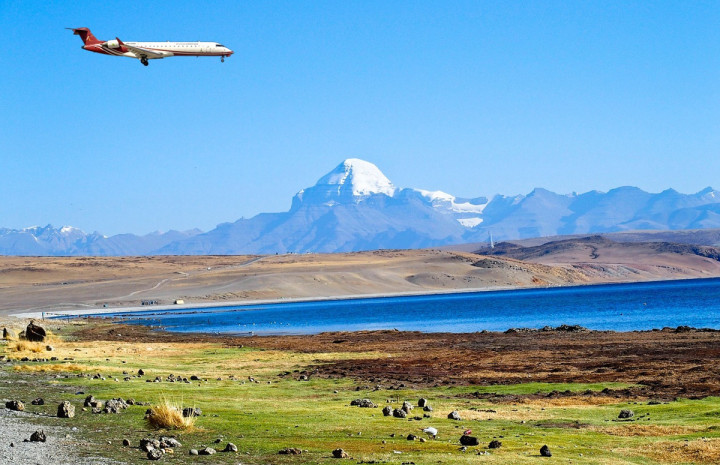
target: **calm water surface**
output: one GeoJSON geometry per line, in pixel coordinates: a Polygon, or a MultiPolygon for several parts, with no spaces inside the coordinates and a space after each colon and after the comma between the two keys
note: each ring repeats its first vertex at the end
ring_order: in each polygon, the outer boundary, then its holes
{"type": "Polygon", "coordinates": [[[152,311],[103,315],[123,318],[126,323],[161,326],[170,331],[183,332],[211,332],[245,334],[309,334],[327,331],[348,331],[384,329],[413,330],[428,332],[472,332],[484,330],[502,331],[512,327],[540,328],[546,325],[577,324],[596,330],[642,330],[682,325],[720,329],[720,278],[706,279],[573,287],[466,293],[461,294],[375,298],[212,308],[152,311]]]}

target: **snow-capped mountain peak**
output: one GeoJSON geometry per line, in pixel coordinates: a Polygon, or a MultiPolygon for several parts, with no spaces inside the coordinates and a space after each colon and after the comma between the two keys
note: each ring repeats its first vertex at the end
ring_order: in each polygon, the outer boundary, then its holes
{"type": "Polygon", "coordinates": [[[349,158],[340,163],[336,168],[318,180],[315,186],[331,186],[336,187],[338,195],[344,192],[350,191],[353,196],[365,196],[375,194],[384,194],[392,197],[396,190],[391,181],[372,163],[356,158],[349,158]]]}

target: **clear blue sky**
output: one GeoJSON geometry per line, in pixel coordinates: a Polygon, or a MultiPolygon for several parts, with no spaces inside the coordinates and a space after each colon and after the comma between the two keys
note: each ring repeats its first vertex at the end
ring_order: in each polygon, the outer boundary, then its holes
{"type": "Polygon", "coordinates": [[[441,190],[460,196],[527,193],[536,186],[563,193],[632,185],[656,192],[669,187],[693,193],[707,186],[720,187],[720,9],[717,2],[578,2],[386,1],[128,2],[0,0],[0,227],[23,227],[50,223],[110,234],[198,227],[207,231],[218,223],[289,208],[291,197],[350,156],[376,163],[397,186],[441,190]],[[173,58],[151,62],[147,69],[135,60],[98,55],[81,50],[81,41],[64,27],[89,27],[99,39],[148,40],[204,40],[221,42],[236,51],[224,64],[215,58],[173,58]]]}

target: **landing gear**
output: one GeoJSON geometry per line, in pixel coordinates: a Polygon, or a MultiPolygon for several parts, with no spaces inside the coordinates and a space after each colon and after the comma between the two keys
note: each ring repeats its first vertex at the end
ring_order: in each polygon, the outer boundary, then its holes
{"type": "Polygon", "coordinates": [[[140,60],[141,62],[144,66],[148,66],[148,61],[147,57],[142,56],[140,60]]]}
{"type": "Polygon", "coordinates": [[[225,62],[224,61],[225,56],[221,56],[221,62],[225,62]]]}

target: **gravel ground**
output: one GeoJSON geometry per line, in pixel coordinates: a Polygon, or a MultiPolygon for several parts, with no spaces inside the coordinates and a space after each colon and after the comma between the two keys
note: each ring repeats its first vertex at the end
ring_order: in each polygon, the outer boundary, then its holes
{"type": "MultiPolygon", "coordinates": [[[[29,465],[74,465],[117,464],[121,463],[101,458],[81,455],[78,450],[77,445],[83,441],[83,431],[74,426],[63,427],[44,425],[41,416],[31,413],[14,411],[4,408],[5,402],[10,399],[2,398],[1,402],[0,415],[0,464],[29,465]],[[22,442],[29,439],[31,434],[37,430],[43,430],[47,436],[47,442],[22,442]]],[[[0,370],[0,384],[6,374],[0,370]]]]}

